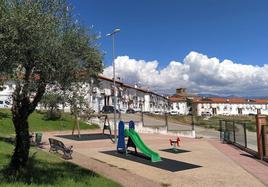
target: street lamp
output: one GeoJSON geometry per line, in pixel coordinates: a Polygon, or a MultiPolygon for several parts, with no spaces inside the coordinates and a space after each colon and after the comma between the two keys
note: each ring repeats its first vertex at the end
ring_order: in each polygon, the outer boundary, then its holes
{"type": "Polygon", "coordinates": [[[112,38],[112,45],[113,61],[113,81],[114,97],[114,137],[115,135],[114,141],[116,145],[117,143],[117,133],[116,116],[116,109],[117,101],[116,92],[115,75],[115,34],[121,31],[120,30],[119,28],[116,28],[114,31],[106,35],[107,36],[111,36],[112,38]]]}

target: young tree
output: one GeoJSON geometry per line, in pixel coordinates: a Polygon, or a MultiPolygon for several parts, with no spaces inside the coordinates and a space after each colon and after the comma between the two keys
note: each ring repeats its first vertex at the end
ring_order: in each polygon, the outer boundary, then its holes
{"type": "Polygon", "coordinates": [[[45,92],[47,88],[52,86],[68,88],[74,82],[81,82],[88,79],[92,76],[95,77],[102,71],[102,57],[99,51],[94,44],[95,36],[90,34],[74,17],[70,8],[65,0],[0,0],[0,76],[9,78],[15,83],[15,89],[13,95],[12,114],[12,118],[16,134],[16,139],[14,153],[11,160],[10,166],[14,171],[18,171],[25,166],[28,160],[29,150],[29,132],[28,117],[35,109],[45,92]],[[79,76],[80,71],[84,72],[84,76],[79,76]]]}
{"type": "Polygon", "coordinates": [[[58,93],[46,93],[42,98],[41,102],[40,100],[40,105],[44,106],[45,110],[46,108],[45,119],[49,120],[53,120],[60,119],[61,115],[60,111],[59,110],[59,104],[61,104],[62,98],[60,94],[58,93]]]}
{"type": "Polygon", "coordinates": [[[78,83],[74,83],[70,89],[68,91],[69,94],[67,98],[67,101],[70,106],[71,111],[71,115],[73,115],[75,119],[75,123],[73,127],[72,134],[74,134],[75,128],[76,127],[78,131],[78,135],[80,139],[80,133],[79,120],[82,115],[85,115],[90,109],[90,107],[86,97],[88,93],[87,85],[86,87],[85,84],[78,83]]]}

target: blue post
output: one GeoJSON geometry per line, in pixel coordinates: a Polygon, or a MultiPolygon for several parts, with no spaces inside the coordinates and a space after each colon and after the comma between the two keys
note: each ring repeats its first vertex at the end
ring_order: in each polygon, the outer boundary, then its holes
{"type": "Polygon", "coordinates": [[[125,126],[123,121],[120,121],[119,124],[118,131],[118,135],[117,150],[119,152],[125,152],[126,147],[125,144],[124,128],[125,126]]]}
{"type": "Polygon", "coordinates": [[[134,130],[135,129],[135,125],[134,121],[130,120],[132,121],[129,121],[129,129],[133,129],[134,130]]]}

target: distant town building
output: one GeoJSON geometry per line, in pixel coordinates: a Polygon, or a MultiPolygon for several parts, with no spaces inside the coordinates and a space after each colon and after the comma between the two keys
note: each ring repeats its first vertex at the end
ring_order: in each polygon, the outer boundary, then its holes
{"type": "Polygon", "coordinates": [[[222,98],[202,97],[192,94],[187,93],[186,88],[178,88],[175,95],[168,97],[171,104],[171,110],[173,114],[176,113],[182,115],[192,114],[197,116],[208,115],[250,115],[261,114],[268,115],[268,99],[257,99],[235,98],[222,98]]]}
{"type": "Polygon", "coordinates": [[[200,98],[195,98],[192,105],[193,109],[193,114],[196,115],[200,116],[204,114],[219,115],[236,115],[263,114],[268,115],[268,99],[257,99],[235,98],[215,98],[201,97],[203,98],[198,97],[200,98]]]}
{"type": "Polygon", "coordinates": [[[12,99],[11,97],[14,89],[14,85],[12,83],[8,82],[2,87],[2,90],[0,92],[0,108],[11,108],[11,103],[12,99]]]}
{"type": "MultiPolygon", "coordinates": [[[[117,97],[117,104],[116,108],[122,112],[124,112],[128,109],[133,109],[136,111],[140,111],[160,114],[170,112],[171,114],[186,115],[191,114],[199,116],[206,115],[238,115],[261,114],[268,115],[268,99],[257,99],[235,98],[229,98],[201,97],[187,92],[186,88],[180,88],[176,89],[176,94],[166,97],[146,89],[140,88],[136,85],[131,85],[121,82],[119,79],[114,82],[116,83],[115,94],[113,87],[113,79],[100,75],[99,75],[97,84],[92,80],[87,84],[83,85],[83,87],[86,91],[86,98],[88,101],[90,107],[96,112],[100,112],[104,106],[114,106],[114,93],[117,97]]],[[[10,82],[6,82],[1,92],[0,90],[0,108],[11,108],[12,99],[12,95],[15,86],[10,82]]],[[[70,109],[67,104],[65,110],[68,111],[70,109]]]]}
{"type": "Polygon", "coordinates": [[[169,111],[173,114],[183,115],[187,115],[190,113],[191,113],[192,108],[191,103],[194,97],[195,99],[196,95],[192,94],[187,92],[186,88],[177,88],[176,90],[176,94],[169,97],[170,104],[171,106],[171,111],[169,111]]]}
{"type": "MultiPolygon", "coordinates": [[[[169,103],[167,98],[161,95],[154,92],[137,87],[137,85],[131,86],[133,85],[126,84],[116,79],[116,88],[117,104],[117,109],[124,111],[130,108],[136,111],[153,112],[164,112],[169,110],[169,103]]],[[[103,106],[114,106],[113,79],[108,78],[101,75],[98,77],[99,85],[92,87],[93,93],[89,93],[90,101],[89,99],[90,104],[95,111],[98,112],[102,109],[103,106]]]]}
{"type": "MultiPolygon", "coordinates": [[[[129,109],[133,109],[136,111],[163,113],[169,110],[169,102],[167,98],[161,95],[151,91],[144,89],[140,88],[136,85],[132,85],[126,84],[118,80],[115,81],[116,84],[115,93],[113,87],[113,79],[100,75],[99,75],[97,84],[93,80],[88,84],[83,85],[83,89],[87,90],[86,98],[89,102],[89,106],[96,112],[100,112],[104,106],[114,106],[114,93],[117,97],[117,104],[116,108],[123,112],[129,109]]],[[[6,83],[3,90],[0,93],[0,108],[11,108],[12,97],[11,97],[14,90],[14,84],[10,83],[6,83]]],[[[65,108],[66,112],[70,110],[68,104],[65,108]]]]}

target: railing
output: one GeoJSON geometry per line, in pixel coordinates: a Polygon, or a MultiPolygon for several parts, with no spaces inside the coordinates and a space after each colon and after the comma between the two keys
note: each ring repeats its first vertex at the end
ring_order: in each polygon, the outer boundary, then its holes
{"type": "Polygon", "coordinates": [[[263,160],[268,161],[268,125],[264,125],[263,127],[262,125],[262,133],[261,131],[262,135],[263,149],[263,160]]]}
{"type": "Polygon", "coordinates": [[[145,113],[141,113],[141,120],[144,127],[152,127],[159,128],[166,127],[167,129],[167,131],[179,132],[180,131],[190,131],[194,130],[194,123],[190,124],[179,122],[176,120],[172,118],[175,116],[171,116],[171,115],[167,113],[155,114],[145,113]]]}
{"type": "Polygon", "coordinates": [[[256,132],[254,132],[248,131],[247,126],[249,125],[249,121],[241,121],[225,120],[221,120],[219,121],[220,129],[220,139],[228,143],[230,143],[242,149],[255,156],[257,155],[257,137],[256,132]]]}

